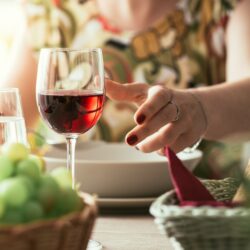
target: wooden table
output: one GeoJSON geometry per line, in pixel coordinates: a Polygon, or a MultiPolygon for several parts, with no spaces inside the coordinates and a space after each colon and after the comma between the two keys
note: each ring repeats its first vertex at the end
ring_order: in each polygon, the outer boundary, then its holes
{"type": "Polygon", "coordinates": [[[125,216],[117,215],[101,215],[97,220],[93,233],[92,238],[102,243],[105,250],[170,250],[172,249],[165,235],[161,234],[157,227],[154,223],[153,218],[149,215],[123,215],[125,216]]]}

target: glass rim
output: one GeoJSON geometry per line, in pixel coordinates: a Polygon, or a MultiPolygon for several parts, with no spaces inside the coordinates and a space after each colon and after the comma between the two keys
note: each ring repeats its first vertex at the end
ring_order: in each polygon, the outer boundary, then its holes
{"type": "Polygon", "coordinates": [[[86,48],[82,49],[68,48],[56,47],[54,48],[44,48],[40,49],[40,52],[67,52],[71,52],[88,53],[95,52],[99,53],[103,51],[102,50],[101,48],[86,48]]]}
{"type": "Polygon", "coordinates": [[[7,88],[1,88],[0,86],[0,93],[3,92],[17,92],[18,94],[19,90],[19,89],[15,87],[9,87],[11,88],[5,87],[7,88]]]}

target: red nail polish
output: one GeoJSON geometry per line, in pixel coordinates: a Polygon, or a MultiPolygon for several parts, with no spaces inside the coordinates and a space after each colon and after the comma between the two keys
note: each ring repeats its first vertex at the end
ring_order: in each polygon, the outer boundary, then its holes
{"type": "Polygon", "coordinates": [[[127,138],[127,143],[130,145],[132,145],[136,143],[138,139],[136,135],[132,135],[127,138]]]}
{"type": "Polygon", "coordinates": [[[143,114],[141,115],[139,115],[137,119],[137,123],[140,124],[142,124],[146,118],[147,117],[143,114]]]}

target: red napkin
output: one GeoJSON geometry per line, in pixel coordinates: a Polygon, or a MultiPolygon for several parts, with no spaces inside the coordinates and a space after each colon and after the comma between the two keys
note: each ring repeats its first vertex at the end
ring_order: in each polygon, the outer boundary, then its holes
{"type": "Polygon", "coordinates": [[[171,179],[181,206],[200,206],[204,205],[217,206],[226,206],[231,207],[237,205],[230,202],[220,202],[215,200],[214,198],[200,181],[199,179],[195,177],[192,173],[188,171],[172,150],[166,146],[165,150],[165,154],[169,161],[169,170],[171,179]]]}

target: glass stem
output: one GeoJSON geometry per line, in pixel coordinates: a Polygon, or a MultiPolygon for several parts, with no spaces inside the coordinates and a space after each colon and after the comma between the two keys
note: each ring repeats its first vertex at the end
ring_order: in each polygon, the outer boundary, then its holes
{"type": "Polygon", "coordinates": [[[67,145],[67,170],[71,172],[72,180],[72,189],[75,189],[75,148],[76,144],[77,136],[68,136],[70,137],[66,137],[67,145]]]}

